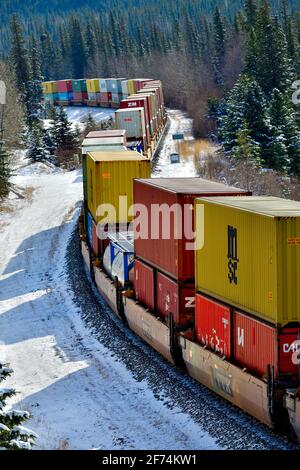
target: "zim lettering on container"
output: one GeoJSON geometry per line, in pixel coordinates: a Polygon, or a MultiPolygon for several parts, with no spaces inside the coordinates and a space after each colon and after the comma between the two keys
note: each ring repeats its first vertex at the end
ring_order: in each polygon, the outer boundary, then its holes
{"type": "Polygon", "coordinates": [[[237,229],[231,226],[228,226],[228,256],[227,254],[228,260],[228,277],[231,284],[233,284],[233,282],[236,286],[238,283],[237,272],[239,260],[238,258],[237,245],[237,229]]]}

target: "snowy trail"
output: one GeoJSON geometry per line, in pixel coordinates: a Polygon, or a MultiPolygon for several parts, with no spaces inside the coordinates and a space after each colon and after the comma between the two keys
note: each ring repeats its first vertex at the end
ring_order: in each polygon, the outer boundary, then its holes
{"type": "Polygon", "coordinates": [[[163,148],[160,154],[159,159],[154,166],[153,171],[153,177],[192,177],[196,176],[196,169],[195,169],[193,157],[187,158],[182,158],[180,163],[176,164],[170,164],[170,154],[173,152],[177,152],[176,144],[172,138],[172,134],[183,132],[187,138],[191,132],[192,120],[186,117],[186,116],[183,112],[176,110],[169,110],[170,127],[169,132],[165,139],[163,148]]]}
{"type": "MultiPolygon", "coordinates": [[[[83,271],[77,249],[73,247],[72,242],[82,196],[82,178],[80,172],[66,172],[49,170],[41,165],[30,165],[19,169],[15,182],[20,187],[31,188],[30,197],[20,202],[15,202],[15,212],[0,215],[0,235],[1,239],[0,262],[0,361],[8,361],[15,373],[5,384],[15,387],[20,393],[9,403],[18,408],[30,410],[34,418],[27,425],[39,435],[37,449],[175,449],[179,450],[233,448],[291,448],[288,444],[242,413],[234,409],[202,387],[194,383],[162,359],[109,315],[107,307],[95,297],[83,271]]],[[[168,134],[158,165],[165,177],[164,169],[172,140],[168,134]]],[[[170,134],[177,130],[183,114],[172,112],[170,134]]],[[[187,165],[187,174],[193,174],[191,166],[187,165]]],[[[181,170],[175,176],[182,176],[181,170]]]]}

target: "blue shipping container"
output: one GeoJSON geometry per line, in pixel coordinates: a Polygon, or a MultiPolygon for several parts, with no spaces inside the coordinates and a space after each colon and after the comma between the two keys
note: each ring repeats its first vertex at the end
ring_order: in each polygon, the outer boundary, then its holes
{"type": "Polygon", "coordinates": [[[93,225],[93,220],[92,216],[88,211],[88,239],[90,247],[92,247],[92,241],[93,225]]]}
{"type": "Polygon", "coordinates": [[[69,96],[68,92],[64,92],[66,93],[58,93],[57,96],[58,101],[69,101],[69,97],[68,94],[69,96]]]}

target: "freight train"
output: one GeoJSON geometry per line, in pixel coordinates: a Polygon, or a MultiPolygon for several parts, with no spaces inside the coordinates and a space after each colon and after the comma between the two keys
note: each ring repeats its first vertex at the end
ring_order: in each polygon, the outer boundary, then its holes
{"type": "MultiPolygon", "coordinates": [[[[44,101],[53,106],[85,106],[115,108],[115,129],[126,129],[126,140],[123,145],[142,153],[149,158],[153,158],[160,138],[165,128],[167,117],[165,110],[162,85],[159,80],[145,79],[106,78],[108,79],[94,78],[96,79],[63,80],[43,82],[42,86],[44,101]]],[[[94,134],[94,148],[98,145],[94,134]]]]}
{"type": "MultiPolygon", "coordinates": [[[[151,160],[128,145],[127,134],[130,108],[145,110],[149,101],[146,89],[139,93],[135,92],[121,108],[119,129],[91,133],[83,143],[82,154],[84,199],[80,223],[80,243],[84,264],[98,290],[116,315],[133,331],[171,363],[185,368],[192,377],[225,399],[274,429],[300,441],[300,203],[271,197],[255,197],[249,192],[198,178],[151,178],[151,160]],[[137,96],[143,95],[143,102],[136,103],[137,96]]],[[[102,80],[88,86],[95,93],[105,93],[102,80]]],[[[161,82],[152,82],[150,95],[158,88],[163,103],[161,82]]]]}

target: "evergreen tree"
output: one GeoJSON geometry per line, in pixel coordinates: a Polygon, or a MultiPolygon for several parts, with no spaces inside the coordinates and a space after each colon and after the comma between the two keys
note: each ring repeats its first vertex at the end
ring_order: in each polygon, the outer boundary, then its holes
{"type": "Polygon", "coordinates": [[[28,112],[27,116],[27,120],[29,127],[30,127],[41,119],[44,111],[43,104],[43,96],[41,84],[43,80],[41,72],[41,65],[39,53],[37,47],[36,41],[33,38],[31,45],[31,52],[30,56],[31,66],[31,70],[30,79],[27,85],[26,99],[28,112]]]}
{"type": "Polygon", "coordinates": [[[290,171],[291,175],[300,176],[300,131],[296,121],[296,116],[290,98],[287,94],[282,94],[279,90],[275,89],[273,92],[269,110],[271,124],[274,137],[272,144],[272,159],[271,164],[272,168],[282,171],[290,171]],[[284,152],[280,149],[284,144],[284,152]]]}
{"type": "Polygon", "coordinates": [[[27,85],[30,79],[30,71],[29,56],[28,51],[25,45],[24,34],[22,25],[17,15],[13,14],[11,22],[11,46],[10,57],[13,67],[16,79],[16,83],[19,91],[24,99],[26,99],[27,85]]]}
{"type": "Polygon", "coordinates": [[[76,138],[75,134],[70,123],[67,114],[62,106],[55,114],[51,128],[51,132],[54,143],[58,151],[73,151],[77,148],[76,138]]]}
{"type": "Polygon", "coordinates": [[[85,73],[86,61],[86,52],[84,39],[80,23],[76,17],[72,17],[70,21],[70,41],[71,57],[73,73],[73,78],[84,78],[85,73]]]}
{"type": "MultiPolygon", "coordinates": [[[[16,395],[16,391],[11,388],[0,388],[0,449],[16,450],[21,449],[30,450],[36,439],[37,435],[32,431],[22,426],[22,424],[30,418],[29,412],[21,411],[14,410],[5,412],[6,400],[16,395]]],[[[0,363],[0,384],[7,378],[12,375],[13,371],[8,367],[0,363]]]]}
{"type": "Polygon", "coordinates": [[[43,137],[43,132],[39,124],[40,123],[36,123],[29,129],[27,139],[28,143],[27,158],[34,162],[49,161],[49,152],[45,144],[43,137]]]}
{"type": "Polygon", "coordinates": [[[265,0],[258,13],[258,17],[255,30],[256,34],[256,72],[254,77],[260,85],[267,97],[270,97],[275,88],[284,92],[290,88],[293,78],[293,69],[288,54],[286,39],[283,31],[279,24],[271,17],[270,6],[265,0]]]}
{"type": "Polygon", "coordinates": [[[89,112],[87,116],[87,121],[85,127],[85,134],[86,136],[89,132],[94,131],[97,129],[97,124],[91,112],[89,112]]]}
{"type": "Polygon", "coordinates": [[[256,24],[257,14],[257,4],[255,0],[246,0],[245,5],[246,22],[248,30],[249,29],[254,28],[255,24],[256,24]]]}
{"type": "Polygon", "coordinates": [[[215,51],[213,59],[213,64],[215,79],[217,84],[222,87],[224,82],[223,71],[225,55],[225,36],[226,34],[225,25],[219,9],[217,6],[214,14],[213,23],[214,47],[215,51]]]}
{"type": "Polygon", "coordinates": [[[241,128],[237,131],[236,144],[232,149],[232,156],[235,161],[241,161],[254,168],[258,169],[261,165],[261,149],[259,144],[252,139],[250,130],[247,122],[244,121],[241,128]]]}
{"type": "Polygon", "coordinates": [[[251,139],[260,146],[261,154],[262,158],[267,165],[268,163],[269,155],[268,153],[270,141],[270,135],[271,131],[268,118],[266,101],[259,85],[257,82],[243,74],[239,79],[233,89],[228,95],[226,102],[226,113],[219,119],[219,137],[225,151],[230,153],[234,147],[238,147],[238,134],[243,128],[246,121],[251,139]]]}

